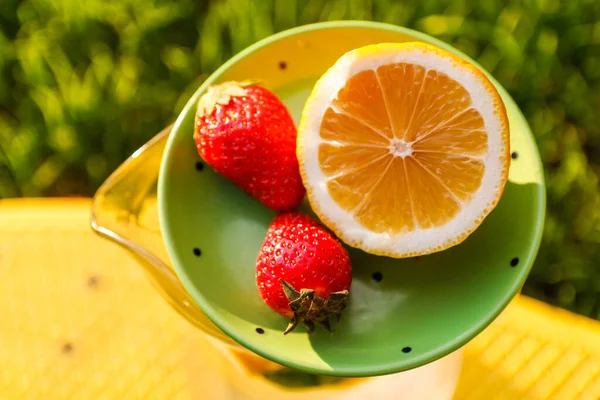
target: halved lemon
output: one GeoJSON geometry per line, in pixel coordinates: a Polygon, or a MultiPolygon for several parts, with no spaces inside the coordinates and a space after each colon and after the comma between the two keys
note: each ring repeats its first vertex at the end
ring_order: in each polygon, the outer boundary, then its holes
{"type": "Polygon", "coordinates": [[[297,140],[297,153],[302,177],[311,206],[323,222],[345,243],[370,253],[400,258],[437,252],[460,243],[472,233],[496,206],[504,190],[509,170],[509,130],[506,112],[500,95],[484,73],[471,64],[444,50],[424,43],[370,45],[345,53],[316,83],[304,107],[297,140]]]}

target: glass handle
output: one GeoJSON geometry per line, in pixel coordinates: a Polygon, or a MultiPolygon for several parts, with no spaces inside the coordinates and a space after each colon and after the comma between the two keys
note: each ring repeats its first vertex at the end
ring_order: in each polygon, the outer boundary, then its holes
{"type": "Polygon", "coordinates": [[[158,217],[156,188],[159,168],[166,142],[172,127],[172,125],[163,130],[138,150],[114,172],[97,191],[92,201],[91,218],[91,227],[96,233],[117,243],[130,251],[140,262],[157,288],[175,310],[204,332],[229,344],[235,343],[211,322],[197,306],[182,286],[172,268],[161,236],[158,217]]]}

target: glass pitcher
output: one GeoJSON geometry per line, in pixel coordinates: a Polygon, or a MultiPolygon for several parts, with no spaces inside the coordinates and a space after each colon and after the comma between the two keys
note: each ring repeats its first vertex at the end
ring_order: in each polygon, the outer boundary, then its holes
{"type": "Polygon", "coordinates": [[[379,399],[396,398],[397,393],[402,393],[405,399],[451,399],[458,382],[462,357],[460,350],[433,363],[405,372],[384,376],[365,378],[336,378],[306,373],[282,366],[258,356],[239,345],[221,331],[203,314],[182,286],[171,266],[161,237],[156,206],[156,187],[159,168],[167,138],[171,129],[169,125],[138,150],[115,171],[98,190],[93,200],[91,214],[91,226],[94,231],[129,250],[148,274],[154,285],[168,303],[189,322],[200,330],[206,339],[207,351],[197,356],[205,359],[212,367],[207,372],[212,380],[220,380],[211,390],[224,389],[217,395],[222,399],[251,399],[278,398],[283,400],[296,398],[327,399],[361,399],[374,395],[379,399]]]}

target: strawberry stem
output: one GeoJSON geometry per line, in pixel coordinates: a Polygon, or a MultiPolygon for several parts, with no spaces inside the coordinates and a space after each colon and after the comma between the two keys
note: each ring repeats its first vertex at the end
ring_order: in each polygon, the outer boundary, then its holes
{"type": "Polygon", "coordinates": [[[317,296],[313,289],[301,289],[299,293],[293,286],[286,281],[282,279],[282,284],[283,290],[289,302],[289,305],[294,314],[288,326],[284,332],[284,336],[296,328],[298,324],[302,323],[311,335],[315,329],[315,323],[319,325],[328,332],[332,333],[331,319],[339,323],[342,311],[347,307],[349,293],[347,290],[331,293],[327,299],[317,296]]]}
{"type": "Polygon", "coordinates": [[[219,84],[209,86],[206,93],[201,96],[197,105],[196,116],[200,118],[206,115],[210,115],[217,104],[222,105],[227,105],[232,97],[241,97],[247,94],[245,87],[254,85],[258,83],[258,80],[252,80],[248,79],[241,82],[233,81],[229,81],[219,84]]]}

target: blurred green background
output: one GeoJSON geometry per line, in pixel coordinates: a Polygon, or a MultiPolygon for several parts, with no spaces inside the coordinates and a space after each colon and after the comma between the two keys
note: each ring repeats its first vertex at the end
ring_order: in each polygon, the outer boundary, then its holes
{"type": "Polygon", "coordinates": [[[0,197],[92,195],[108,174],[136,149],[174,119],[188,97],[210,73],[233,54],[267,35],[298,25],[324,20],[359,19],[382,21],[414,28],[442,39],[476,59],[506,87],[522,109],[535,134],[544,161],[548,188],[548,210],[543,247],[523,292],[600,320],[600,115],[600,0],[489,0],[483,1],[299,0],[164,1],[154,0],[1,0],[0,5],[0,197]]]}

